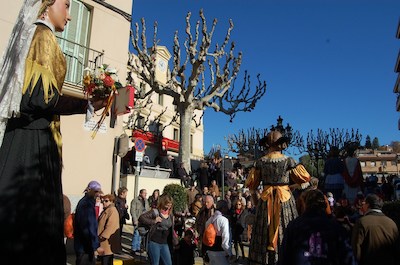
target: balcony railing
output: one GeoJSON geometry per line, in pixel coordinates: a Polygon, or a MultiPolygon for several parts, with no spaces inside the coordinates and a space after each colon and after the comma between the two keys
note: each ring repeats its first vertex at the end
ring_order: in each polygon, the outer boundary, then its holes
{"type": "Polygon", "coordinates": [[[62,50],[65,55],[67,63],[67,71],[65,81],[74,85],[82,85],[83,70],[87,67],[94,69],[102,64],[103,60],[104,51],[101,52],[72,41],[70,41],[61,37],[57,37],[59,43],[62,50]]]}

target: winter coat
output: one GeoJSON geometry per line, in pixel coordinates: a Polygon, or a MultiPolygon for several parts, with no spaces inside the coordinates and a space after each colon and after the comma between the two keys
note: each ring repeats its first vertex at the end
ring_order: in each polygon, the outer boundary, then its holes
{"type": "Polygon", "coordinates": [[[98,220],[98,234],[100,243],[100,247],[104,248],[104,255],[111,255],[116,248],[118,248],[119,238],[120,236],[119,215],[118,211],[114,205],[115,204],[109,204],[111,205],[104,209],[100,216],[98,220]]]}
{"type": "Polygon", "coordinates": [[[400,257],[399,254],[399,234],[398,229],[393,220],[386,216],[381,212],[375,212],[372,210],[364,216],[360,218],[353,228],[352,243],[355,256],[360,265],[384,264],[386,265],[399,264],[400,257]]]}
{"type": "Polygon", "coordinates": [[[74,229],[74,249],[76,254],[88,253],[92,253],[100,246],[97,231],[98,227],[98,223],[96,218],[95,207],[95,199],[86,194],[78,203],[76,208],[74,221],[73,225],[74,229]]]}
{"type": "Polygon", "coordinates": [[[213,206],[211,209],[207,209],[206,206],[203,206],[196,217],[196,221],[195,225],[196,229],[200,236],[201,237],[202,237],[205,229],[205,225],[208,219],[214,214],[215,209],[213,206]]]}
{"type": "Polygon", "coordinates": [[[248,212],[244,210],[242,210],[238,215],[235,210],[234,212],[233,210],[232,218],[232,222],[231,226],[232,230],[232,237],[235,242],[240,242],[244,239],[242,239],[242,235],[245,230],[246,226],[246,221],[245,221],[248,214],[248,212]]]}
{"type": "Polygon", "coordinates": [[[122,225],[127,223],[125,221],[130,219],[130,217],[128,213],[126,206],[125,208],[126,203],[126,199],[118,197],[117,197],[115,202],[115,206],[118,211],[119,215],[119,221],[122,229],[122,225]]]}
{"type": "MultiPolygon", "coordinates": [[[[159,223],[155,222],[156,217],[160,215],[159,210],[156,208],[148,211],[139,216],[139,226],[143,226],[149,228],[148,237],[146,238],[151,239],[157,228],[159,223]]],[[[173,225],[169,228],[169,232],[167,240],[167,241],[170,248],[171,250],[174,245],[178,245],[179,243],[178,239],[173,229],[175,225],[174,221],[174,217],[171,213],[170,216],[173,225]]]]}
{"type": "Polygon", "coordinates": [[[285,230],[281,250],[279,254],[279,265],[311,265],[315,264],[334,265],[350,265],[354,264],[354,259],[350,244],[350,239],[345,231],[334,219],[329,217],[324,211],[310,210],[290,222],[285,230]]]}
{"type": "Polygon", "coordinates": [[[131,203],[130,207],[130,211],[132,218],[133,225],[137,224],[138,222],[139,216],[150,209],[149,203],[147,199],[144,199],[140,196],[138,196],[138,197],[132,200],[131,203]],[[143,205],[143,199],[144,201],[144,208],[143,205]]]}

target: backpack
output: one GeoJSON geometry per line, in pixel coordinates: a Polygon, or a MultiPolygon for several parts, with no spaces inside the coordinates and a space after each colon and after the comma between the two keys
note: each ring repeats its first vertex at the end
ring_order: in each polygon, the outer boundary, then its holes
{"type": "Polygon", "coordinates": [[[203,238],[202,240],[203,244],[209,247],[212,247],[215,243],[216,238],[217,234],[217,232],[213,223],[211,222],[206,228],[203,234],[203,238]]]}
{"type": "Polygon", "coordinates": [[[73,223],[75,215],[74,213],[70,213],[66,219],[65,218],[64,225],[64,234],[66,238],[72,239],[74,237],[73,234],[74,232],[73,223]]]}
{"type": "MultiPolygon", "coordinates": [[[[329,234],[323,232],[315,231],[309,236],[308,243],[308,249],[304,252],[304,256],[308,259],[309,264],[314,265],[318,265],[339,264],[335,262],[336,255],[329,255],[329,251],[330,247],[334,247],[334,245],[329,245],[329,242],[334,243],[330,238],[329,234]]],[[[340,254],[332,248],[330,252],[340,254]]]]}

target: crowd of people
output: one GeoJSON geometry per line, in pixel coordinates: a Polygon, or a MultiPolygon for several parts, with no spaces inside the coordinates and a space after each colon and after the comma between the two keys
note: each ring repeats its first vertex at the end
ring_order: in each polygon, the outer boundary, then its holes
{"type": "Polygon", "coordinates": [[[282,153],[288,141],[278,132],[273,131],[260,141],[268,151],[247,171],[237,160],[231,171],[226,173],[225,190],[213,174],[218,171],[217,158],[210,162],[202,161],[195,181],[181,183],[187,193],[187,207],[182,213],[173,212],[174,198],[155,189],[149,197],[146,189],[141,189],[138,196],[128,204],[126,200],[127,188],[121,186],[116,196],[111,194],[102,195],[100,183],[93,181],[89,183],[75,211],[74,227],[75,247],[77,264],[93,264],[96,256],[105,264],[112,264],[113,254],[121,252],[121,233],[126,220],[131,218],[134,229],[132,238],[131,255],[137,257],[146,252],[152,264],[194,264],[195,255],[202,257],[205,264],[227,264],[240,260],[249,264],[279,264],[283,265],[310,264],[399,264],[400,247],[398,227],[394,221],[382,213],[383,201],[393,200],[393,188],[388,187],[395,182],[394,176],[382,179],[382,184],[378,185],[376,178],[371,177],[362,182],[351,180],[358,177],[357,160],[353,160],[352,165],[347,165],[346,160],[337,157],[337,151],[334,147],[324,169],[328,181],[321,187],[318,179],[310,176],[304,166],[282,153]],[[215,241],[211,246],[202,239],[207,237],[210,223],[215,228],[215,241]]]}
{"type": "MultiPolygon", "coordinates": [[[[321,186],[318,179],[311,177],[303,166],[281,152],[287,147],[287,140],[278,132],[271,132],[260,142],[268,152],[247,171],[237,160],[233,168],[225,174],[225,189],[223,193],[218,177],[221,173],[218,167],[218,158],[202,162],[196,174],[198,178],[187,187],[189,219],[195,217],[195,225],[181,234],[183,239],[189,233],[196,250],[207,264],[223,264],[245,258],[248,264],[375,264],[382,262],[386,264],[395,264],[399,263],[398,251],[400,246],[398,228],[394,221],[382,213],[383,202],[393,199],[393,178],[382,178],[382,184],[378,185],[374,177],[363,179],[358,160],[354,156],[354,149],[348,149],[346,158],[339,158],[336,147],[332,149],[324,171],[328,181],[321,186]],[[220,240],[216,240],[217,246],[211,247],[204,244],[202,240],[209,223],[214,223],[220,240]],[[245,257],[244,245],[249,247],[248,257],[245,257]],[[221,220],[220,216],[224,217],[227,221],[221,220]]],[[[178,250],[175,255],[180,255],[178,250]]]]}

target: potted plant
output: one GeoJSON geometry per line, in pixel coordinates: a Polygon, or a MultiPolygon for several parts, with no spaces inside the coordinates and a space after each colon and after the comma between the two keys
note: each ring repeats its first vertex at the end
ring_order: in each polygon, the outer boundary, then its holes
{"type": "Polygon", "coordinates": [[[165,193],[169,195],[173,198],[174,202],[173,209],[175,213],[182,212],[184,212],[187,207],[188,198],[187,197],[187,193],[185,188],[178,184],[169,184],[164,187],[163,193],[165,193]]]}

